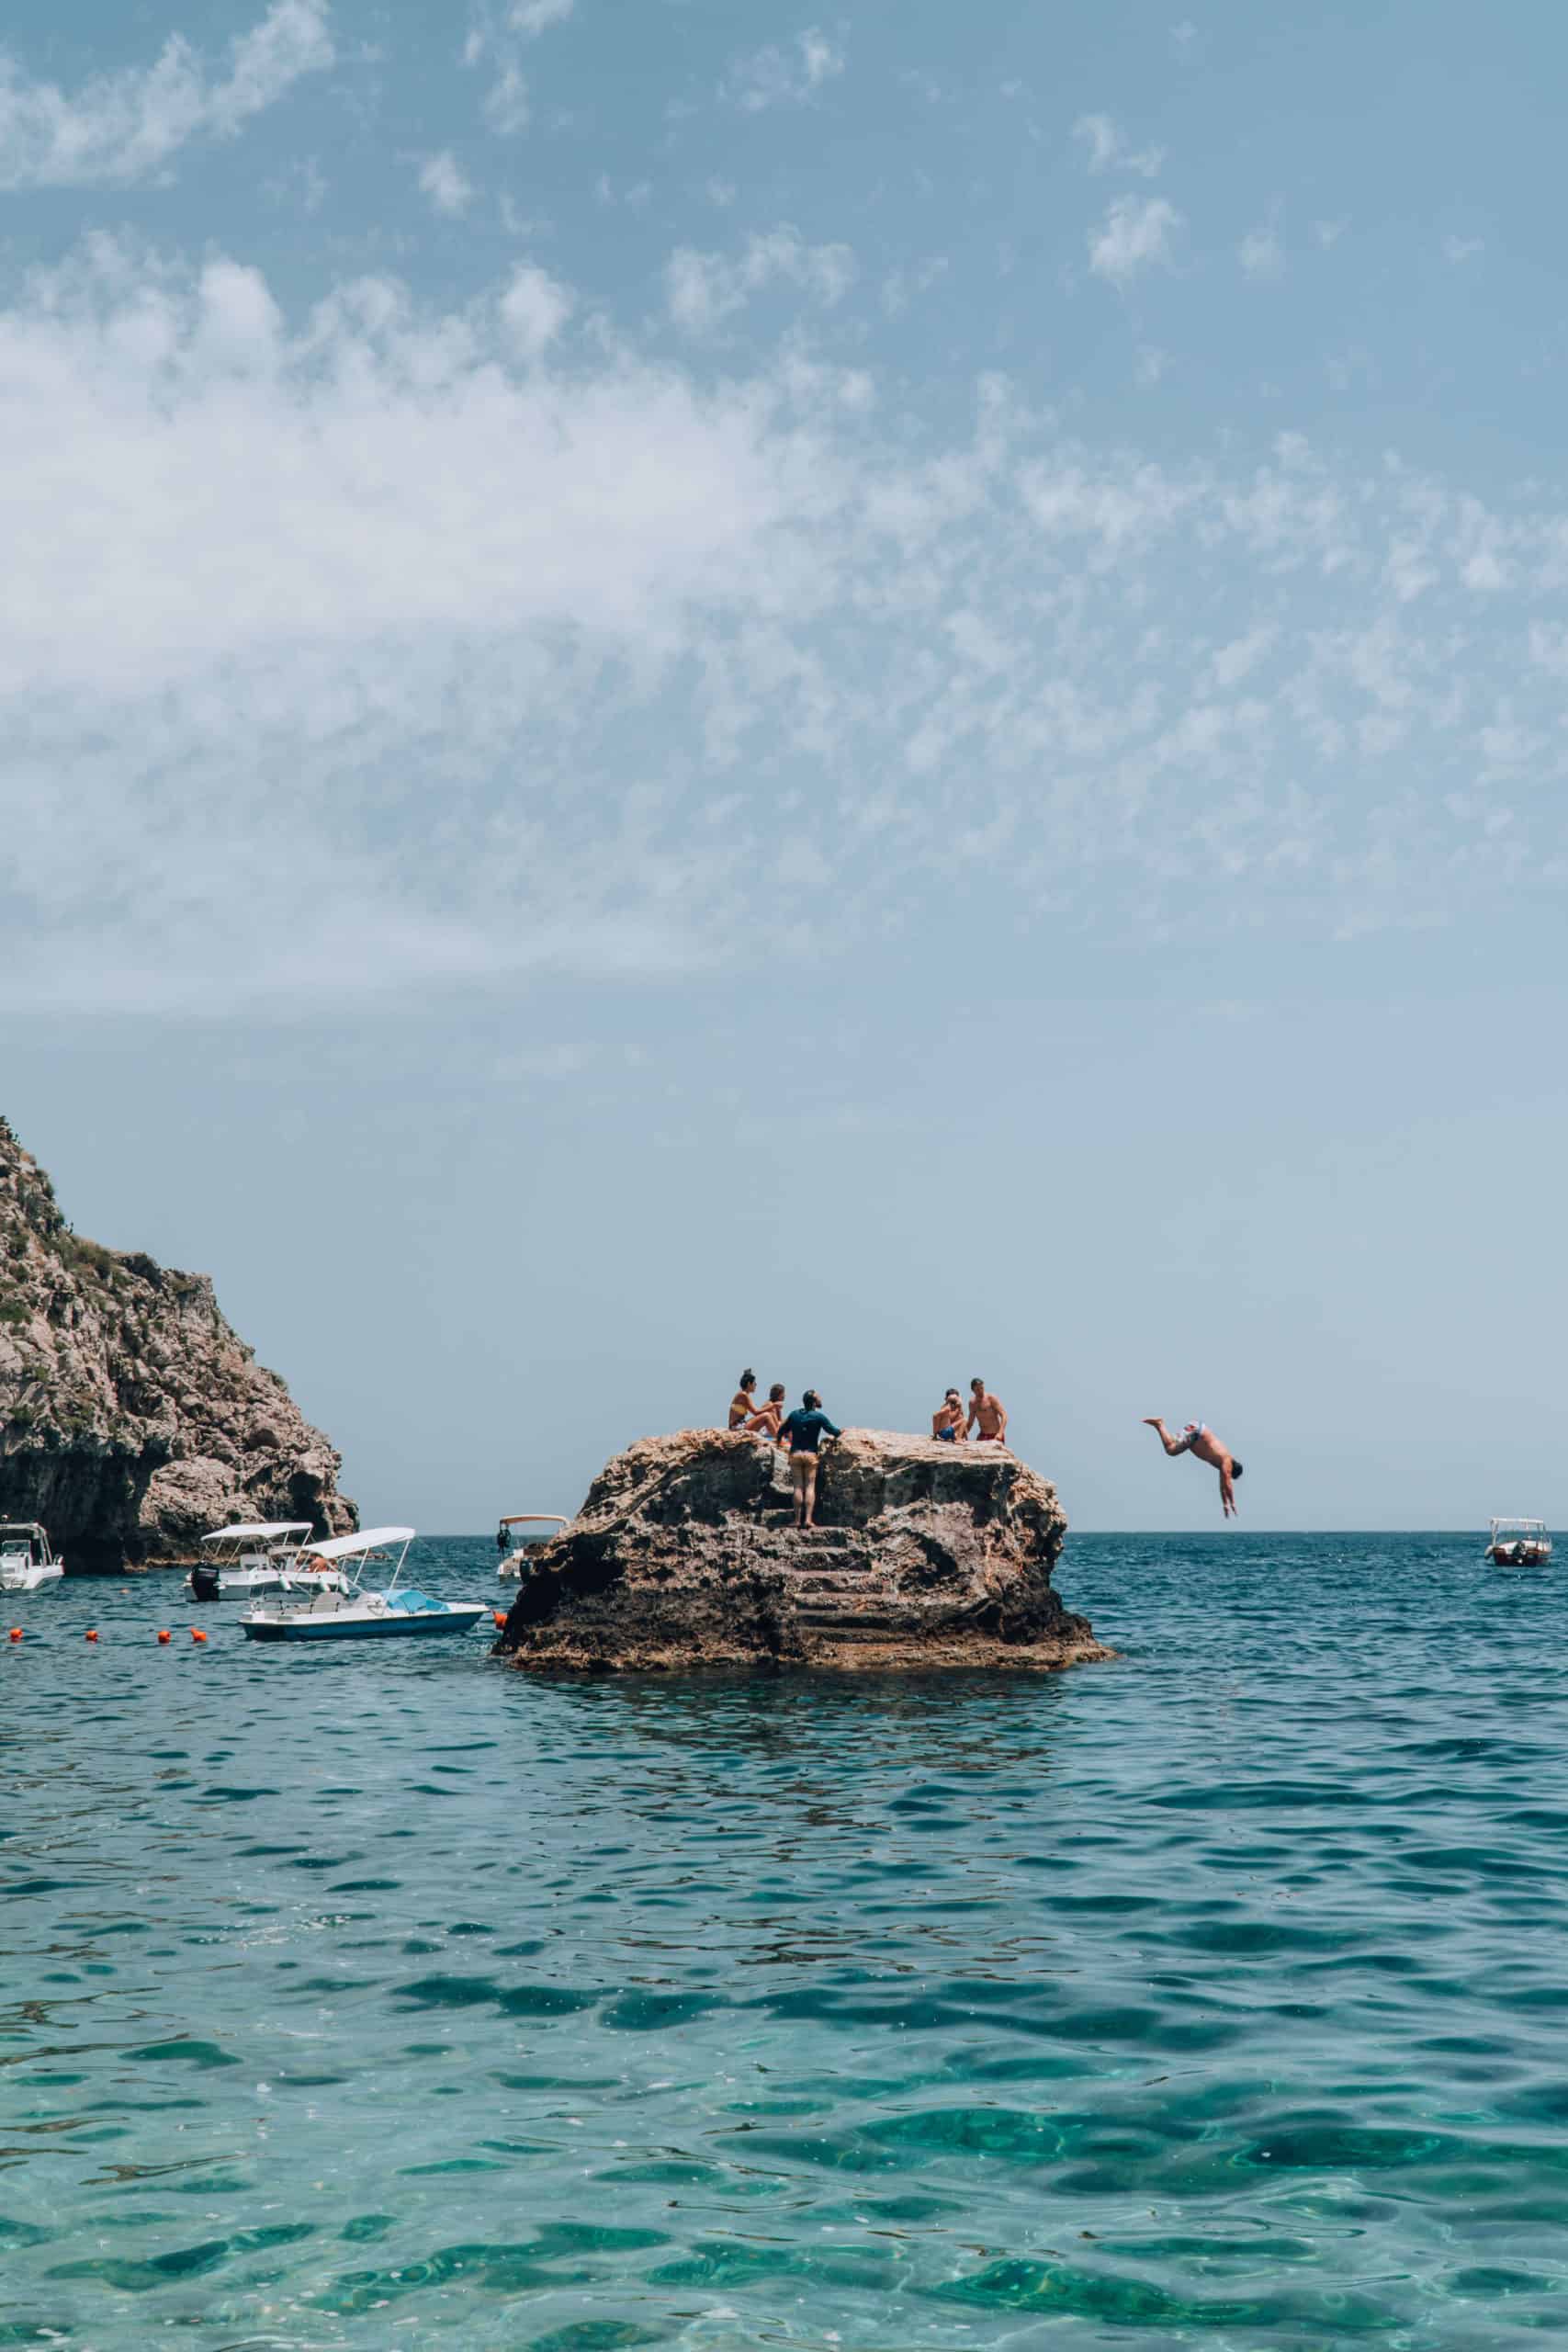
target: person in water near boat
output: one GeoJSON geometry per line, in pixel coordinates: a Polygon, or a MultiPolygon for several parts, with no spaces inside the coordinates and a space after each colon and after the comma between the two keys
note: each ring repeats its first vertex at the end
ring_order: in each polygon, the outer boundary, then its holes
{"type": "Polygon", "coordinates": [[[782,1382],[771,1385],[767,1403],[751,1413],[742,1425],[745,1431],[759,1433],[777,1441],[784,1416],[784,1385],[782,1382]]]}
{"type": "Polygon", "coordinates": [[[932,1436],[940,1441],[956,1442],[967,1437],[964,1412],[958,1389],[951,1387],[946,1390],[943,1402],[932,1419],[932,1436]]]}
{"type": "Polygon", "coordinates": [[[990,1442],[1005,1445],[1008,1418],[1006,1409],[997,1396],[988,1391],[983,1379],[976,1376],[971,1383],[971,1401],[965,1424],[965,1435],[970,1426],[978,1423],[978,1442],[990,1442]]]}
{"type": "Polygon", "coordinates": [[[729,1405],[728,1427],[732,1430],[741,1427],[755,1408],[754,1390],[756,1384],[756,1374],[748,1367],[739,1377],[737,1391],[729,1405]]]}
{"type": "Polygon", "coordinates": [[[825,1439],[837,1439],[842,1432],[824,1413],[818,1393],[810,1388],[804,1393],[802,1406],[784,1419],[777,1442],[788,1445],[797,1526],[803,1529],[814,1526],[816,1486],[819,1453],[825,1439]]]}
{"type": "Polygon", "coordinates": [[[1223,1516],[1237,1515],[1233,1482],[1243,1475],[1243,1465],[1203,1422],[1189,1422],[1179,1436],[1172,1436],[1160,1417],[1145,1417],[1145,1424],[1155,1429],[1168,1455],[1174,1457],[1188,1453],[1218,1470],[1223,1516]]]}

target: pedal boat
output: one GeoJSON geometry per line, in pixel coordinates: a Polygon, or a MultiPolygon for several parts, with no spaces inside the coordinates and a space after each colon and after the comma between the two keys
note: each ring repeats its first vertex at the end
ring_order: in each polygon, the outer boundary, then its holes
{"type": "Polygon", "coordinates": [[[490,1613],[487,1602],[442,1600],[401,1581],[407,1552],[416,1532],[411,1528],[381,1527],[308,1546],[300,1563],[307,1581],[316,1561],[335,1572],[333,1584],[322,1580],[312,1593],[283,1592],[263,1598],[239,1621],[246,1636],[255,1641],[295,1643],[371,1639],[422,1638],[466,1633],[490,1613]],[[392,1561],[392,1574],[383,1587],[370,1588],[364,1582],[368,1568],[392,1561]],[[344,1589],[333,1589],[339,1577],[344,1589]]]}

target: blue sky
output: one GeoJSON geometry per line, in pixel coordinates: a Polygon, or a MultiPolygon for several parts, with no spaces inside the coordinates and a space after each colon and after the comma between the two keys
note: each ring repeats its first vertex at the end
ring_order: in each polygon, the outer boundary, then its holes
{"type": "Polygon", "coordinates": [[[371,1515],[455,1530],[509,1509],[570,1510],[602,1458],[635,1433],[711,1418],[744,1360],[863,1425],[919,1426],[947,1384],[984,1373],[1081,1526],[1210,1525],[1213,1480],[1159,1455],[1139,1416],[1210,1419],[1247,1463],[1242,1510],[1258,1525],[1457,1525],[1568,1504],[1544,1342],[1565,1306],[1556,1227],[1568,614],[1557,11],[1446,7],[775,6],[511,0],[451,10],[258,0],[179,14],[19,0],[0,68],[0,529],[5,1105],[85,1231],[214,1272],[230,1315],[346,1451],[345,1482],[371,1515]]]}

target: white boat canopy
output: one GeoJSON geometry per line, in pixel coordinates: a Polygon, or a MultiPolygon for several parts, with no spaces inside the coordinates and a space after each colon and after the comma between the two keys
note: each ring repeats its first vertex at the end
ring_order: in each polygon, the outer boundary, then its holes
{"type": "Polygon", "coordinates": [[[571,1523],[567,1518],[558,1514],[521,1513],[502,1517],[498,1524],[502,1527],[510,1527],[526,1523],[551,1523],[562,1526],[571,1523]]]}
{"type": "Polygon", "coordinates": [[[344,1559],[379,1548],[409,1544],[413,1540],[416,1531],[409,1527],[389,1526],[360,1532],[355,1534],[331,1539],[303,1547],[310,1558],[330,1561],[344,1559]]]}
{"type": "Polygon", "coordinates": [[[267,1539],[297,1534],[309,1536],[312,1522],[236,1523],[208,1533],[201,1538],[202,1543],[247,1539],[267,1539]]]}

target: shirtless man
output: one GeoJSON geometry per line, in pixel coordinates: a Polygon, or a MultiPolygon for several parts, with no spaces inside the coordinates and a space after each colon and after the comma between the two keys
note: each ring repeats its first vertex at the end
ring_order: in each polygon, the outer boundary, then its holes
{"type": "Polygon", "coordinates": [[[1217,1469],[1224,1516],[1237,1515],[1233,1482],[1243,1475],[1243,1465],[1202,1422],[1189,1423],[1179,1437],[1172,1436],[1160,1417],[1145,1417],[1145,1424],[1155,1429],[1168,1455],[1175,1457],[1187,1453],[1217,1469]]]}
{"type": "Polygon", "coordinates": [[[964,1427],[965,1437],[971,1425],[978,1422],[978,1442],[991,1442],[1005,1445],[1008,1415],[999,1399],[987,1389],[984,1380],[976,1376],[971,1383],[972,1399],[964,1427]]]}
{"type": "Polygon", "coordinates": [[[966,1436],[964,1410],[958,1390],[950,1387],[945,1393],[944,1401],[933,1416],[931,1427],[933,1438],[945,1442],[956,1442],[966,1436]]]}

